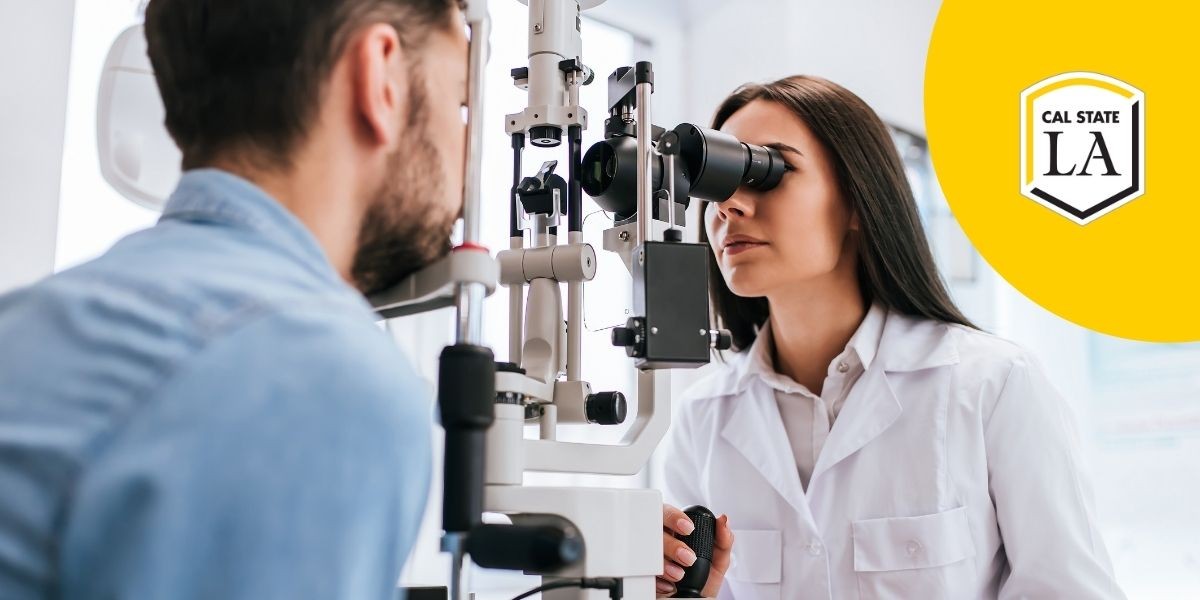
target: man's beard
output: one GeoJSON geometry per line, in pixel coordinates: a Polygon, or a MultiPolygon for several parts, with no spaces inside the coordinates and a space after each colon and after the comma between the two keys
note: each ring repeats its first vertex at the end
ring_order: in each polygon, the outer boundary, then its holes
{"type": "Polygon", "coordinates": [[[387,159],[387,174],[365,214],[359,233],[358,244],[351,272],[355,287],[367,297],[396,285],[409,275],[449,253],[451,235],[458,214],[446,210],[442,198],[444,183],[441,179],[443,161],[429,141],[427,126],[422,118],[424,99],[417,81],[410,102],[411,111],[406,135],[400,146],[387,159]]]}

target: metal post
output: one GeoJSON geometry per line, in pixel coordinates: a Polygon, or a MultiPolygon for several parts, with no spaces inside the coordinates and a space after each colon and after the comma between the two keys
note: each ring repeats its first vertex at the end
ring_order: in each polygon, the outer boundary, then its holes
{"type": "Polygon", "coordinates": [[[664,178],[666,182],[668,197],[666,208],[668,215],[668,229],[675,229],[675,205],[676,201],[675,194],[674,169],[675,161],[675,157],[674,153],[664,155],[664,178]]]}
{"type": "Polygon", "coordinates": [[[487,60],[487,46],[490,33],[490,20],[486,17],[471,24],[470,56],[468,78],[468,92],[469,104],[473,109],[468,116],[468,126],[466,176],[464,180],[464,207],[463,211],[464,225],[463,234],[464,242],[473,244],[479,242],[481,225],[481,206],[480,197],[482,153],[483,149],[484,70],[487,60]]]}
{"type": "MultiPolygon", "coordinates": [[[[475,110],[468,115],[468,129],[466,175],[464,179],[463,240],[464,244],[478,244],[480,237],[481,205],[480,196],[483,130],[483,113],[484,69],[487,62],[488,41],[490,33],[490,20],[484,10],[482,17],[470,22],[471,36],[469,51],[468,90],[469,103],[475,110]]],[[[482,344],[482,305],[486,289],[480,284],[461,284],[456,291],[457,322],[456,327],[456,342],[477,345],[482,344]]]]}
{"type": "Polygon", "coordinates": [[[651,199],[653,191],[651,159],[651,135],[652,129],[650,103],[652,84],[647,82],[636,84],[637,119],[636,132],[638,157],[637,162],[638,181],[637,186],[638,240],[639,245],[652,240],[652,232],[653,212],[651,199]]]}
{"type": "MultiPolygon", "coordinates": [[[[518,188],[522,179],[523,152],[525,140],[525,134],[520,132],[512,134],[513,164],[513,178],[510,202],[510,249],[522,249],[525,243],[518,211],[522,210],[519,204],[518,188]]],[[[520,365],[523,341],[524,297],[525,285],[514,285],[510,288],[509,319],[509,348],[508,361],[520,365]]]]}
{"type": "MultiPolygon", "coordinates": [[[[472,0],[466,12],[471,33],[468,69],[468,91],[469,105],[474,109],[468,114],[466,171],[464,177],[463,244],[479,244],[481,224],[481,205],[480,196],[483,131],[484,79],[490,31],[490,19],[483,0],[472,0]]],[[[480,284],[460,284],[456,290],[456,340],[458,344],[482,345],[482,306],[486,288],[480,284]]],[[[467,531],[448,531],[442,537],[442,550],[451,554],[450,600],[464,600],[463,571],[467,531]]]]}

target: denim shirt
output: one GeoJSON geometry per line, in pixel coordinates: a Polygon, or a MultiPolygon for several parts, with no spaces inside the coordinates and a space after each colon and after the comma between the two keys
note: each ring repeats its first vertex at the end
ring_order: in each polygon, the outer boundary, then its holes
{"type": "Polygon", "coordinates": [[[376,322],[366,301],[340,278],[308,230],[290,213],[250,182],[214,169],[186,172],[157,226],[124,238],[100,258],[0,298],[0,598],[292,599],[391,598],[423,513],[430,476],[431,407],[428,390],[376,322]]]}

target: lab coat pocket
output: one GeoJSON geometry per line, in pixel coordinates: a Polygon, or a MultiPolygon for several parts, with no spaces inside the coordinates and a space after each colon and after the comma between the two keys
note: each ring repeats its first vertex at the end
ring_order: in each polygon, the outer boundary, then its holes
{"type": "Polygon", "coordinates": [[[782,567],[782,536],[780,530],[734,530],[734,546],[729,570],[725,578],[725,585],[737,600],[778,600],[781,596],[780,590],[782,567]]]}
{"type": "Polygon", "coordinates": [[[862,598],[960,598],[972,596],[975,588],[976,568],[972,559],[976,554],[965,506],[934,514],[914,517],[885,518],[854,521],[852,525],[854,565],[862,598]]]}

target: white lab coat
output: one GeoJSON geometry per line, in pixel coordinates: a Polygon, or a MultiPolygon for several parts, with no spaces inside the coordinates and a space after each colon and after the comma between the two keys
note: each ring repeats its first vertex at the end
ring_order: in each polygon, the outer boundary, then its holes
{"type": "Polygon", "coordinates": [[[1097,527],[1089,484],[1081,466],[1079,442],[1070,409],[1029,353],[1007,341],[974,330],[889,312],[877,353],[849,394],[815,465],[807,492],[803,490],[772,390],[756,376],[749,375],[740,356],[684,393],[666,448],[665,499],[678,507],[699,503],[728,516],[735,535],[733,559],[719,598],[736,600],[896,598],[931,599],[1005,598],[1062,599],[1123,598],[1097,527]]]}

